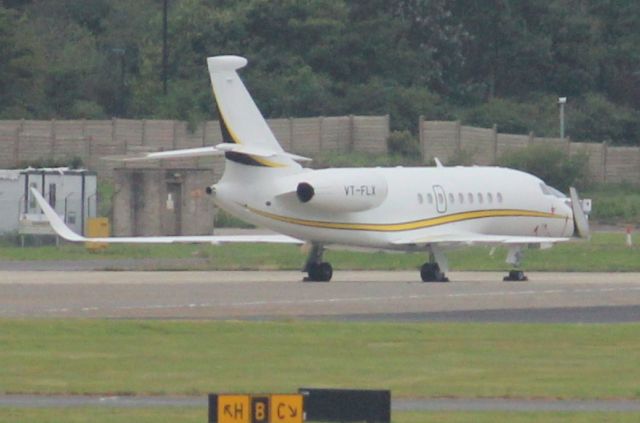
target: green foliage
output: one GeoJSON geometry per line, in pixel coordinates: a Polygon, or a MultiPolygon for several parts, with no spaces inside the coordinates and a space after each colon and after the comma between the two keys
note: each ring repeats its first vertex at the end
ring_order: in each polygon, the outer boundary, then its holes
{"type": "Polygon", "coordinates": [[[404,157],[413,158],[422,156],[418,138],[405,129],[404,131],[395,131],[391,132],[387,140],[388,151],[392,154],[398,154],[404,157]]]}
{"type": "Polygon", "coordinates": [[[604,223],[621,224],[637,224],[640,220],[640,187],[627,184],[622,184],[616,185],[609,184],[592,187],[581,193],[582,198],[592,198],[592,212],[590,216],[590,220],[604,223]]]}
{"type": "Polygon", "coordinates": [[[570,156],[565,152],[554,147],[546,145],[536,145],[534,144],[520,150],[511,151],[500,157],[498,161],[499,165],[512,168],[519,169],[537,176],[543,180],[549,185],[554,187],[567,193],[570,186],[584,187],[587,183],[587,168],[588,156],[581,154],[570,156]]]}
{"type": "Polygon", "coordinates": [[[215,222],[214,226],[217,228],[255,228],[255,226],[244,221],[228,213],[221,209],[217,209],[215,216],[215,222]]]}
{"type": "Polygon", "coordinates": [[[115,193],[115,188],[113,183],[105,179],[99,179],[97,185],[97,199],[98,203],[97,208],[97,217],[106,217],[111,219],[113,215],[113,197],[115,193]]]}
{"type": "Polygon", "coordinates": [[[640,137],[640,111],[617,105],[608,100],[604,96],[597,94],[589,94],[582,100],[573,104],[568,108],[567,125],[567,133],[573,138],[581,140],[588,140],[600,142],[605,141],[611,142],[615,140],[616,144],[638,144],[640,137]]]}
{"type": "Polygon", "coordinates": [[[524,102],[514,100],[497,98],[492,99],[487,102],[460,112],[460,119],[466,124],[484,127],[492,127],[495,123],[499,132],[506,133],[526,134],[532,132],[540,136],[559,136],[557,104],[557,98],[548,96],[542,96],[536,99],[524,102]]]}
{"type": "Polygon", "coordinates": [[[567,96],[567,135],[575,140],[610,141],[614,144],[638,144],[640,140],[640,55],[636,54],[640,39],[640,2],[585,0],[578,3],[564,0],[541,2],[490,0],[377,0],[357,2],[342,0],[249,0],[227,1],[186,0],[169,2],[168,25],[168,93],[162,90],[162,3],[155,0],[34,0],[25,2],[7,1],[0,8],[0,118],[161,118],[186,120],[192,128],[215,114],[204,58],[218,54],[242,54],[252,63],[242,74],[265,116],[271,117],[356,114],[389,114],[392,129],[415,131],[420,114],[429,119],[459,119],[467,123],[489,127],[496,123],[500,131],[544,135],[558,134],[557,96],[567,96]]]}

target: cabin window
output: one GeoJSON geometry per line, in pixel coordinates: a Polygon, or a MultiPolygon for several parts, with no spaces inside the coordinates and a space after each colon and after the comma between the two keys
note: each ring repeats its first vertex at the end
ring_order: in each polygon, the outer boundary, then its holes
{"type": "Polygon", "coordinates": [[[433,204],[433,199],[434,201],[433,195],[430,193],[428,193],[427,196],[427,200],[429,204],[433,204]]]}
{"type": "Polygon", "coordinates": [[[448,194],[449,200],[449,201],[452,205],[455,201],[455,198],[453,194],[451,193],[448,194]]]}
{"type": "Polygon", "coordinates": [[[468,193],[468,200],[469,204],[473,204],[474,200],[474,197],[472,193],[468,193]]]}
{"type": "Polygon", "coordinates": [[[503,199],[503,198],[502,194],[498,192],[497,195],[497,199],[498,203],[502,203],[503,199]]]}
{"type": "Polygon", "coordinates": [[[464,195],[462,193],[458,193],[458,199],[460,204],[463,204],[464,202],[464,195]]]}
{"type": "Polygon", "coordinates": [[[493,197],[492,193],[488,193],[486,194],[487,198],[487,202],[491,204],[492,202],[493,204],[493,197]]]}
{"type": "Polygon", "coordinates": [[[417,196],[418,202],[419,204],[423,204],[423,198],[422,194],[418,193],[417,196]]]}
{"type": "Polygon", "coordinates": [[[482,193],[477,193],[477,195],[478,203],[482,204],[483,202],[483,197],[482,193]]]}
{"type": "Polygon", "coordinates": [[[438,202],[441,204],[443,204],[445,200],[444,201],[444,197],[442,193],[439,193],[437,194],[438,198],[438,202]]]}

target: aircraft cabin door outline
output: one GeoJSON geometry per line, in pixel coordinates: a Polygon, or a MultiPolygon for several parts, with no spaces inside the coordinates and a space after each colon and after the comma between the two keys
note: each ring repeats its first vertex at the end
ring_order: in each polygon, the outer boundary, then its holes
{"type": "Polygon", "coordinates": [[[435,199],[436,209],[438,213],[445,213],[447,210],[447,202],[446,195],[445,191],[443,187],[439,185],[434,185],[433,190],[435,199]]]}

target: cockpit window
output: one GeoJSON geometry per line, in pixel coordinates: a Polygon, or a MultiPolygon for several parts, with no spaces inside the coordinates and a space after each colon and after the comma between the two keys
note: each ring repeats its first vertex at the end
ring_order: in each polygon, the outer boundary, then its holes
{"type": "Polygon", "coordinates": [[[549,195],[554,196],[560,198],[566,198],[566,195],[561,192],[558,190],[543,183],[540,183],[540,187],[542,191],[545,195],[549,195]]]}

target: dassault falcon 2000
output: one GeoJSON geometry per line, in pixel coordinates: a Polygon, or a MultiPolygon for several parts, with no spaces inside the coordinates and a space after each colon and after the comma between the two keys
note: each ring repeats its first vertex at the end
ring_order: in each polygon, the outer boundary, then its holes
{"type": "Polygon", "coordinates": [[[522,249],[529,246],[547,247],[576,235],[587,237],[590,230],[575,189],[571,188],[570,199],[536,177],[520,171],[497,167],[445,167],[436,159],[436,167],[412,168],[347,168],[314,170],[303,167],[298,163],[309,159],[283,151],[236,71],[248,64],[245,58],[234,56],[219,56],[206,59],[219,113],[224,143],[209,147],[150,153],[143,158],[157,159],[225,154],[225,170],[219,182],[207,188],[217,206],[249,222],[270,229],[282,235],[232,236],[186,236],[85,238],[71,231],[37,191],[32,192],[55,230],[62,237],[71,241],[92,241],[116,243],[138,243],[205,242],[215,243],[248,242],[311,244],[309,255],[304,266],[308,281],[330,281],[333,273],[331,265],[322,259],[325,246],[337,245],[389,250],[423,251],[430,257],[419,272],[424,282],[446,281],[447,261],[444,252],[447,248],[472,244],[507,245],[507,262],[515,267],[504,280],[525,280],[524,273],[519,268],[522,249]]]}

